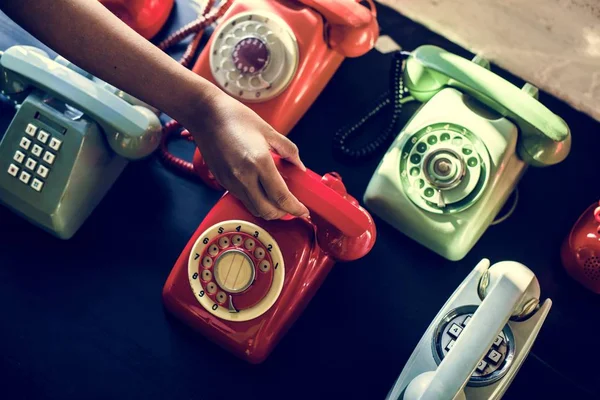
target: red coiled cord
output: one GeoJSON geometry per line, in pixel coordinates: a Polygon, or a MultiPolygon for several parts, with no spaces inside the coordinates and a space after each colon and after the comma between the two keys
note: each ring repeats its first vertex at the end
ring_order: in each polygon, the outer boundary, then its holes
{"type": "MultiPolygon", "coordinates": [[[[212,9],[216,0],[207,0],[202,12],[198,18],[175,32],[158,44],[158,48],[164,51],[176,44],[182,41],[191,34],[195,33],[195,36],[190,43],[179,61],[184,67],[188,67],[197,50],[203,35],[205,28],[210,25],[218,19],[229,9],[234,0],[223,0],[218,8],[212,9]]],[[[159,148],[159,154],[164,163],[185,174],[195,175],[194,168],[192,163],[175,156],[168,151],[168,141],[175,138],[182,138],[189,141],[194,141],[191,135],[187,129],[181,130],[182,126],[176,120],[171,120],[164,125],[163,134],[159,148]]]]}

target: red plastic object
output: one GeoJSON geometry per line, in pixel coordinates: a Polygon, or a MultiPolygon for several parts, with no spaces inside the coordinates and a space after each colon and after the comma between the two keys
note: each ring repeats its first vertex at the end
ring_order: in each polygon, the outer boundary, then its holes
{"type": "MultiPolygon", "coordinates": [[[[264,11],[278,15],[287,23],[295,34],[299,49],[299,61],[296,74],[287,88],[276,97],[264,102],[245,103],[282,135],[287,135],[312,104],[333,76],[345,57],[356,57],[364,54],[374,47],[379,31],[375,8],[372,0],[367,1],[369,9],[354,0],[255,0],[234,2],[230,9],[225,13],[221,22],[223,24],[238,14],[247,11],[264,11]]],[[[203,77],[216,84],[210,68],[209,53],[214,37],[213,35],[200,55],[192,70],[203,77]]]]}
{"type": "MultiPolygon", "coordinates": [[[[276,163],[291,190],[311,211],[311,218],[286,218],[274,221],[267,221],[253,217],[237,199],[228,193],[223,196],[202,222],[179,257],[167,280],[163,290],[163,297],[166,309],[210,339],[237,356],[251,363],[260,363],[266,358],[305,308],[326,277],[336,261],[351,261],[365,256],[372,248],[376,239],[376,229],[371,217],[346,190],[338,174],[327,174],[322,177],[311,171],[303,172],[294,166],[276,158],[276,163]],[[201,304],[197,294],[192,289],[188,267],[193,263],[192,251],[204,232],[209,228],[233,220],[247,221],[259,226],[272,236],[281,251],[284,262],[285,276],[281,292],[271,307],[262,315],[246,321],[230,321],[217,317],[201,304]]],[[[202,239],[209,246],[218,238],[202,239]]],[[[245,301],[255,303],[257,299],[246,296],[245,301]]],[[[200,297],[206,295],[202,290],[200,297]]]]}
{"type": "Polygon", "coordinates": [[[174,0],[99,0],[104,6],[142,36],[149,40],[153,38],[161,29],[165,24],[174,5],[174,0]]]}
{"type": "Polygon", "coordinates": [[[563,265],[569,275],[585,287],[595,293],[600,294],[600,202],[591,205],[580,217],[573,227],[570,233],[563,243],[561,250],[561,257],[563,265]]]}

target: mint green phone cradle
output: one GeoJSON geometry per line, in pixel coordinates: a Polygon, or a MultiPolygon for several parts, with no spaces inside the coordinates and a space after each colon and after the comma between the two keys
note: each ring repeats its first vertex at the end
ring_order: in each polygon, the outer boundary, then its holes
{"type": "Polygon", "coordinates": [[[520,89],[490,71],[488,61],[478,57],[471,61],[427,44],[415,50],[407,60],[404,73],[404,83],[410,94],[424,103],[399,134],[384,156],[372,177],[364,196],[364,201],[368,209],[414,240],[450,260],[460,260],[469,252],[498,214],[529,165],[541,167],[560,163],[570,152],[571,138],[567,124],[537,100],[537,89],[528,83],[520,89]]]}
{"type": "Polygon", "coordinates": [[[162,130],[156,111],[145,104],[92,76],[61,57],[51,60],[46,53],[36,48],[24,46],[13,46],[0,55],[0,93],[15,103],[16,113],[0,144],[0,202],[29,221],[60,238],[67,239],[73,236],[105,195],[130,160],[146,157],[158,147],[162,130]]]}

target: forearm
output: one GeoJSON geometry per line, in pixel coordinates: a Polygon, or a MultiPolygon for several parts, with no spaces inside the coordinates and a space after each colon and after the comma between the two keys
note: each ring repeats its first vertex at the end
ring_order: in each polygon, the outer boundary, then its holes
{"type": "Polygon", "coordinates": [[[42,42],[70,61],[103,80],[140,99],[156,107],[184,124],[188,121],[198,120],[198,106],[203,104],[209,107],[211,99],[220,92],[214,85],[180,65],[176,61],[135,32],[97,1],[89,0],[0,0],[0,6],[7,15],[42,42]]]}

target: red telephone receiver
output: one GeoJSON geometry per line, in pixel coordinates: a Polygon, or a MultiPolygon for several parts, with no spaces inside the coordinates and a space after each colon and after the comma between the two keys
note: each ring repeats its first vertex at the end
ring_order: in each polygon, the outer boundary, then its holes
{"type": "Polygon", "coordinates": [[[172,9],[174,4],[174,0],[99,0],[104,6],[142,36],[149,40],[155,36],[165,24],[172,9]]]}
{"type": "Polygon", "coordinates": [[[164,286],[163,297],[166,309],[221,346],[239,357],[252,363],[260,363],[265,359],[308,304],[336,261],[351,261],[365,256],[373,247],[376,237],[375,225],[371,217],[346,190],[340,178],[335,174],[327,174],[322,177],[309,170],[305,172],[275,156],[276,165],[290,189],[311,212],[311,217],[267,221],[253,217],[235,197],[226,193],[206,216],[179,257],[164,286]]]}
{"type": "Polygon", "coordinates": [[[359,4],[359,0],[247,0],[233,3],[223,16],[222,21],[215,30],[192,70],[217,85],[224,91],[247,105],[283,135],[287,135],[322,91],[342,62],[345,57],[358,57],[373,48],[379,32],[373,0],[367,0],[369,8],[359,4]]]}
{"type": "Polygon", "coordinates": [[[564,267],[571,277],[588,289],[600,295],[600,202],[591,205],[579,218],[563,243],[561,250],[561,259],[564,267]]]}

